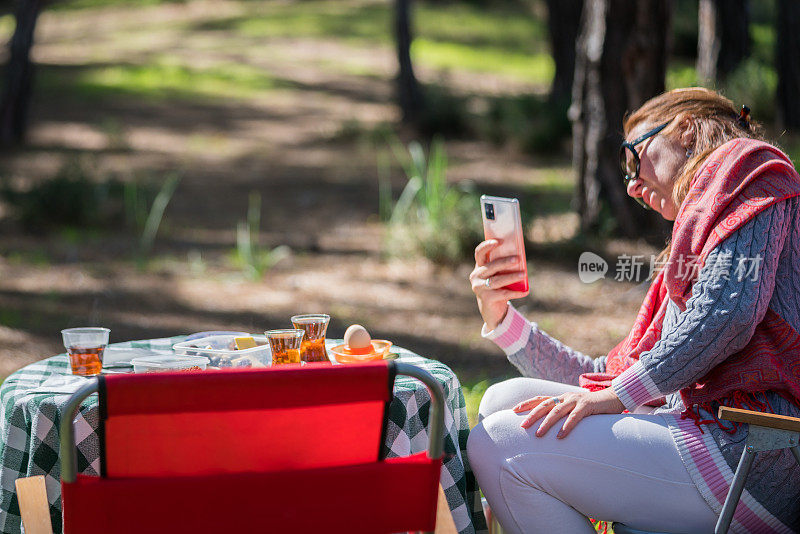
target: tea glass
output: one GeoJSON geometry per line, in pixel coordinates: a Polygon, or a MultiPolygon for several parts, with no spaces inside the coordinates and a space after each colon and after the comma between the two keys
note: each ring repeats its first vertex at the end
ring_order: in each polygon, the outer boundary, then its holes
{"type": "Polygon", "coordinates": [[[103,354],[109,340],[110,329],[99,327],[82,327],[66,329],[61,331],[64,345],[68,353],[72,374],[80,376],[93,376],[101,373],[103,360],[103,354]]]}
{"type": "Polygon", "coordinates": [[[277,365],[295,363],[301,363],[300,351],[304,330],[294,329],[278,329],[264,332],[268,340],[272,354],[272,365],[277,365]]]}
{"type": "Polygon", "coordinates": [[[304,336],[302,340],[300,352],[302,362],[330,362],[325,346],[326,330],[330,320],[330,316],[326,314],[304,314],[290,317],[294,327],[304,331],[304,336]]]}

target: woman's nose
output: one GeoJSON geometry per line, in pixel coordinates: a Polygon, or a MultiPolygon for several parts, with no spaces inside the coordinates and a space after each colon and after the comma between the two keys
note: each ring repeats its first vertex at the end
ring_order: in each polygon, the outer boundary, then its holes
{"type": "Polygon", "coordinates": [[[637,178],[637,179],[629,181],[626,187],[627,194],[632,197],[642,197],[642,193],[643,183],[641,179],[637,178]]]}

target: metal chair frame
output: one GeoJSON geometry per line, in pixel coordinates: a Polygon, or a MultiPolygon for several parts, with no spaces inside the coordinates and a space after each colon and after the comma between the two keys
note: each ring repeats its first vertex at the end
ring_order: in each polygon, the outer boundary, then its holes
{"type": "MultiPolygon", "coordinates": [[[[744,488],[745,481],[758,452],[784,449],[789,448],[800,465],[800,431],[794,430],[800,423],[800,419],[750,411],[720,407],[718,418],[734,421],[749,423],[749,430],[747,439],[730,487],[715,527],[715,534],[724,534],[728,532],[737,506],[744,488]],[[772,426],[763,426],[756,423],[762,422],[772,426]]],[[[662,533],[642,531],[628,527],[620,523],[613,523],[613,529],[616,534],[667,534],[662,533]]]]}

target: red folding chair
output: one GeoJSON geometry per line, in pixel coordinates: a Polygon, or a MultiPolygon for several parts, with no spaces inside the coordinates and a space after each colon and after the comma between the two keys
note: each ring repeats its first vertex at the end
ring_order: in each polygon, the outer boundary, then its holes
{"type": "Polygon", "coordinates": [[[434,531],[437,495],[443,449],[444,397],[441,387],[426,371],[395,361],[342,366],[314,365],[210,372],[102,376],[83,387],[70,400],[61,425],[62,477],[62,505],[65,534],[168,532],[404,532],[412,530],[434,531]],[[428,388],[432,396],[428,452],[401,458],[383,459],[382,454],[394,378],[397,373],[420,379],[428,388]],[[93,392],[99,391],[100,419],[101,477],[77,476],[73,419],[82,401],[93,392]]]}

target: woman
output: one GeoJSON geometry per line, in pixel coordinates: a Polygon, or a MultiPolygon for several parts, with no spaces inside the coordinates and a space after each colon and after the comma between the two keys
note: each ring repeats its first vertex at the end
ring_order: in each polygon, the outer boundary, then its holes
{"type": "MultiPolygon", "coordinates": [[[[674,223],[665,266],[653,281],[630,334],[605,357],[593,359],[559,343],[521,316],[507,301],[525,295],[500,288],[521,278],[522,273],[500,274],[514,258],[488,259],[497,242],[485,241],[476,248],[476,266],[470,277],[484,323],[482,335],[494,341],[524,376],[490,387],[480,405],[481,422],[471,433],[468,444],[470,463],[495,514],[508,532],[593,533],[588,517],[617,521],[638,529],[673,532],[712,532],[748,434],[748,427],[715,420],[720,403],[800,417],[800,178],[785,155],[762,140],[744,112],[738,114],[730,101],[705,88],[676,89],[651,99],[625,120],[622,154],[628,194],[674,223]]],[[[800,530],[800,470],[788,450],[758,454],[732,523],[731,532],[790,532],[800,530]]]]}

